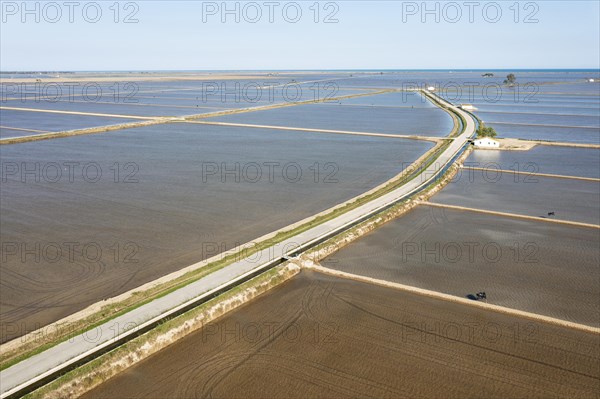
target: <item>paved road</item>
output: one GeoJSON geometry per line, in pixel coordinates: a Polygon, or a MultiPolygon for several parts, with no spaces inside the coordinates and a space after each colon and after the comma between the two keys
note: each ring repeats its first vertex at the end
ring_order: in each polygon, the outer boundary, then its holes
{"type": "Polygon", "coordinates": [[[392,204],[431,182],[438,171],[451,161],[475,132],[475,122],[469,114],[447,103],[467,121],[464,132],[460,136],[456,137],[438,159],[422,171],[420,175],[399,188],[357,208],[240,261],[236,262],[178,290],[131,311],[100,326],[88,333],[80,335],[29,358],[0,372],[0,398],[4,398],[26,386],[40,380],[110,344],[118,338],[160,318],[168,312],[184,307],[187,303],[198,299],[198,297],[264,265],[289,253],[299,246],[316,240],[354,222],[364,216],[392,204]]]}

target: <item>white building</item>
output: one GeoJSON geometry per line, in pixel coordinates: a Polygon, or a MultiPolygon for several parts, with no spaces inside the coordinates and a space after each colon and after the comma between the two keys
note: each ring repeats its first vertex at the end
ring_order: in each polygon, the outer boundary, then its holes
{"type": "Polygon", "coordinates": [[[487,137],[485,137],[480,139],[476,139],[474,142],[475,147],[482,148],[499,148],[501,144],[497,141],[487,137]]]}
{"type": "Polygon", "coordinates": [[[477,110],[477,108],[471,104],[463,104],[458,107],[465,110],[477,110]]]}
{"type": "Polygon", "coordinates": [[[432,92],[436,90],[434,86],[428,86],[427,89],[429,92],[432,92]]]}

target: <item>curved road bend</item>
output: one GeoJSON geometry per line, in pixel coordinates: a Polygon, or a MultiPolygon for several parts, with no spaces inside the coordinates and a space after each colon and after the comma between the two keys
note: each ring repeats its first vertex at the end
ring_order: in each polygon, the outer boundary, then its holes
{"type": "Polygon", "coordinates": [[[469,114],[447,102],[447,106],[464,117],[466,124],[462,133],[454,139],[442,154],[418,176],[400,187],[357,208],[273,246],[223,268],[195,282],[98,326],[94,332],[89,334],[89,338],[84,334],[75,337],[28,358],[0,372],[0,398],[6,398],[16,393],[97,352],[121,338],[134,332],[146,323],[162,318],[167,314],[183,307],[209,291],[216,289],[239,277],[285,256],[301,245],[315,241],[368,215],[400,200],[429,184],[435,179],[437,172],[451,161],[461,150],[468,140],[475,132],[475,122],[469,114]]]}

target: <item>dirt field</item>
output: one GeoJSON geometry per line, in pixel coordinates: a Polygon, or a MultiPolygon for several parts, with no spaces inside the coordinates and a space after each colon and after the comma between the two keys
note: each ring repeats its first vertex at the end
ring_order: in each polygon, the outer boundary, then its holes
{"type": "Polygon", "coordinates": [[[191,335],[88,393],[84,398],[181,398],[202,397],[225,398],[264,398],[411,397],[458,398],[471,397],[502,398],[543,397],[596,398],[600,383],[600,343],[597,336],[415,295],[392,289],[303,271],[299,276],[198,332],[191,335]]]}

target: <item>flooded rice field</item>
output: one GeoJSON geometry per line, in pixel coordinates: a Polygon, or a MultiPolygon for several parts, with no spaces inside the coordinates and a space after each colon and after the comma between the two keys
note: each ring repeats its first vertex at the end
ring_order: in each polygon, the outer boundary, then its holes
{"type": "Polygon", "coordinates": [[[332,134],[221,127],[192,124],[168,124],[106,133],[2,146],[3,180],[1,194],[1,242],[12,244],[5,252],[0,275],[2,285],[0,311],[3,341],[68,315],[99,300],[113,296],[313,215],[365,192],[391,178],[433,146],[432,142],[332,134]],[[22,323],[8,332],[7,326],[22,323]]]}
{"type": "Polygon", "coordinates": [[[487,292],[487,302],[494,304],[594,326],[600,326],[600,271],[597,266],[600,261],[597,245],[600,235],[600,230],[529,221],[483,214],[422,206],[348,246],[321,262],[323,266],[347,272],[445,293],[464,298],[481,291],[487,292]]]}
{"type": "Polygon", "coordinates": [[[509,151],[495,150],[473,151],[465,162],[465,166],[478,167],[503,170],[540,173],[593,178],[600,179],[600,150],[592,148],[581,148],[539,145],[527,151],[509,151]]]}
{"type": "MultiPolygon", "coordinates": [[[[203,107],[199,102],[197,106],[165,106],[153,104],[141,103],[135,103],[131,104],[127,103],[103,102],[91,102],[79,101],[75,102],[61,101],[59,102],[43,102],[37,103],[29,102],[22,104],[19,102],[8,102],[4,104],[5,106],[31,109],[45,111],[43,110],[89,113],[143,117],[176,116],[180,116],[213,112],[224,110],[227,108],[203,107]]],[[[11,119],[7,119],[7,123],[12,122],[11,119]]],[[[45,117],[51,119],[52,115],[45,117]]]]}
{"type": "Polygon", "coordinates": [[[597,363],[600,357],[597,336],[416,295],[393,289],[303,271],[300,275],[141,362],[84,395],[85,399],[115,398],[183,397],[242,398],[252,397],[287,398],[376,397],[380,398],[477,397],[484,391],[487,398],[526,397],[592,397],[599,388],[597,363]]]}
{"type": "MultiPolygon", "coordinates": [[[[338,130],[377,133],[415,135],[438,137],[447,136],[453,128],[452,118],[444,111],[438,108],[395,108],[364,106],[356,106],[308,104],[262,111],[209,118],[213,121],[306,128],[315,129],[338,130]]],[[[372,97],[364,97],[366,101],[372,97]]]]}
{"type": "Polygon", "coordinates": [[[167,106],[172,105],[195,107],[211,107],[231,109],[254,107],[308,101],[336,101],[336,97],[370,93],[375,91],[359,89],[349,89],[341,87],[332,82],[309,84],[286,83],[288,85],[272,86],[242,81],[236,82],[212,83],[186,90],[174,90],[139,92],[131,100],[141,103],[149,103],[167,106]]]}
{"type": "Polygon", "coordinates": [[[587,127],[592,127],[596,129],[600,129],[600,115],[571,115],[543,114],[529,113],[525,114],[517,113],[495,113],[478,111],[477,114],[484,122],[491,125],[500,123],[507,124],[541,125],[554,126],[574,127],[578,128],[587,127]]]}
{"type": "Polygon", "coordinates": [[[600,143],[600,84],[585,82],[574,84],[547,84],[532,82],[519,81],[515,87],[490,83],[482,87],[468,88],[464,87],[442,90],[441,95],[453,103],[471,103],[476,107],[475,114],[487,124],[495,128],[500,137],[596,144],[600,143]]]}
{"type": "Polygon", "coordinates": [[[136,121],[136,119],[95,116],[61,114],[25,111],[18,111],[2,109],[0,111],[1,126],[0,130],[1,138],[18,136],[78,129],[82,129],[101,126],[118,124],[136,121]],[[31,131],[19,130],[15,129],[26,129],[31,131]]]}
{"type": "Polygon", "coordinates": [[[457,85],[465,87],[469,86],[502,85],[507,73],[514,72],[517,77],[517,81],[523,86],[527,84],[535,84],[539,92],[552,92],[557,91],[569,93],[597,93],[599,89],[599,84],[589,84],[586,80],[593,77],[598,82],[600,75],[597,71],[508,71],[504,70],[466,71],[416,71],[389,71],[366,74],[357,73],[352,76],[335,80],[339,85],[350,85],[362,87],[384,87],[403,88],[416,85],[423,87],[430,85],[451,88],[457,85]],[[492,77],[488,78],[481,76],[485,73],[493,73],[492,77]]]}
{"type": "MultiPolygon", "coordinates": [[[[28,83],[23,86],[1,84],[2,106],[68,110],[72,107],[81,107],[85,110],[97,106],[105,109],[133,107],[138,104],[148,104],[166,107],[183,106],[195,108],[210,107],[224,109],[233,109],[305,101],[326,101],[341,96],[372,93],[375,89],[346,87],[338,85],[334,79],[329,81],[321,79],[309,83],[286,79],[275,80],[266,78],[262,80],[211,80],[192,82],[182,85],[169,85],[175,82],[165,82],[161,85],[135,81],[129,82],[51,83],[28,83]]],[[[173,111],[166,111],[158,116],[172,115],[173,111]]]]}
{"type": "Polygon", "coordinates": [[[522,125],[498,124],[490,123],[489,126],[492,126],[497,132],[499,138],[517,138],[527,140],[536,140],[586,144],[592,144],[596,145],[600,144],[600,129],[596,128],[563,127],[549,126],[532,126],[522,125]]]}
{"type": "Polygon", "coordinates": [[[587,117],[591,117],[600,118],[600,106],[596,106],[592,104],[587,103],[583,105],[577,104],[568,104],[562,103],[554,105],[546,102],[544,105],[528,104],[517,104],[507,103],[503,104],[495,103],[481,103],[476,105],[478,110],[476,114],[489,114],[488,118],[497,114],[514,114],[523,115],[534,114],[538,116],[550,115],[565,116],[576,116],[581,115],[587,117]]]}
{"type": "MultiPolygon", "coordinates": [[[[585,223],[600,224],[600,182],[537,176],[526,174],[516,174],[509,172],[498,172],[494,167],[487,170],[462,170],[460,174],[440,192],[431,198],[432,202],[503,212],[514,213],[537,217],[545,217],[550,212],[554,212],[553,218],[585,223]]],[[[525,168],[524,172],[530,173],[532,169],[525,168]]]]}

